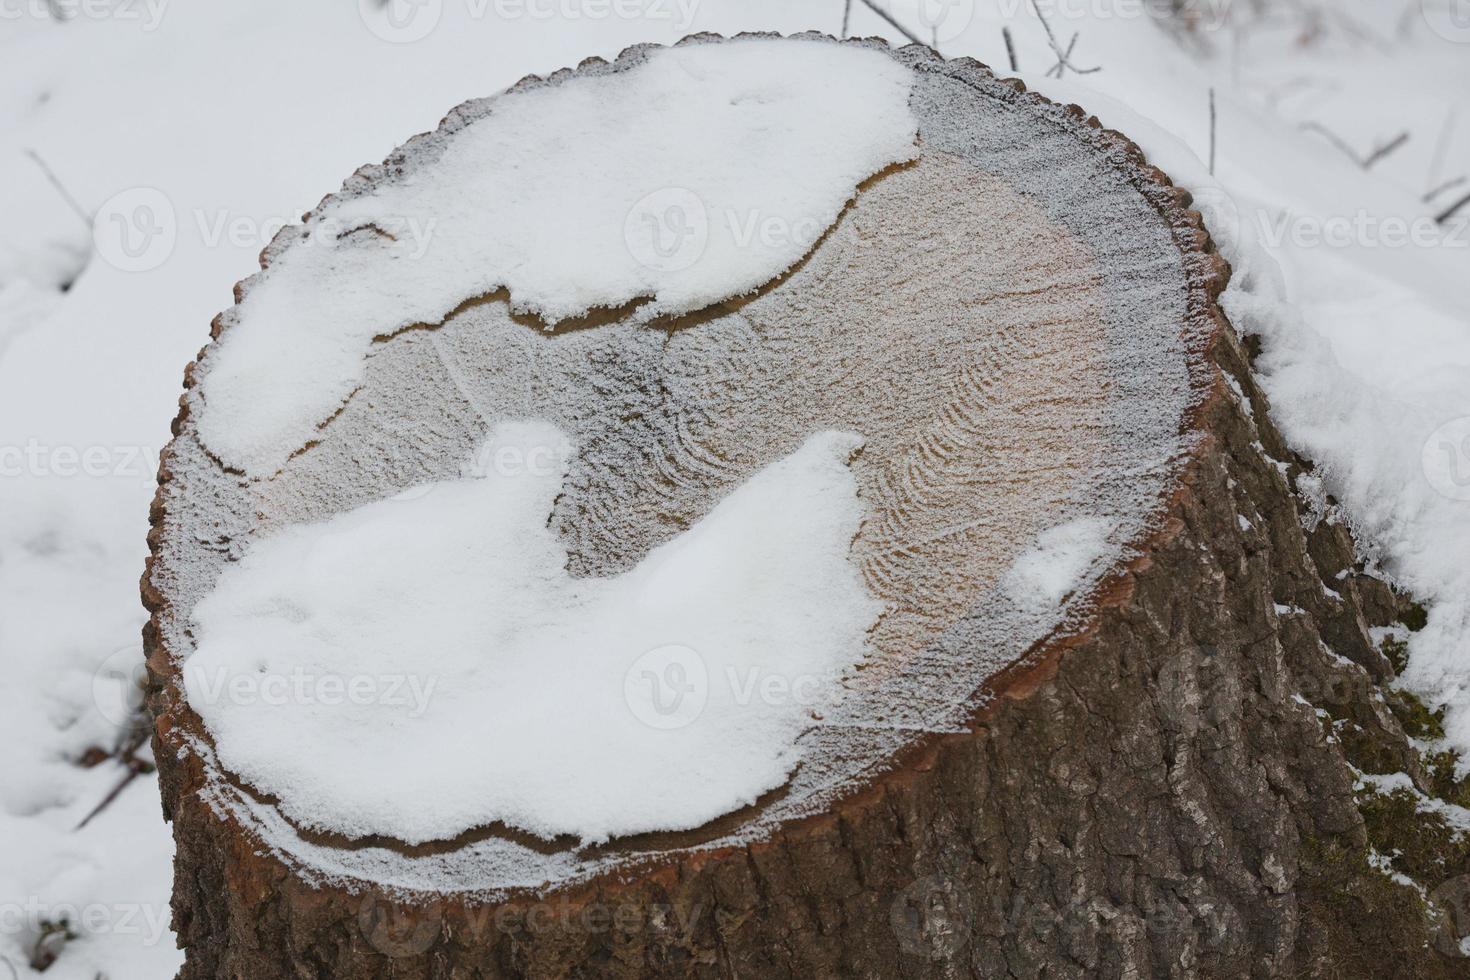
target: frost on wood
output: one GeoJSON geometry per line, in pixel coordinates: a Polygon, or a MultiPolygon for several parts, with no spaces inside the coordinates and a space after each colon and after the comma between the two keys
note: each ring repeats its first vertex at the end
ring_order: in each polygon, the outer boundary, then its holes
{"type": "MultiPolygon", "coordinates": [[[[220,347],[206,356],[171,455],[151,584],[167,601],[157,618],[162,646],[187,663],[234,573],[245,580],[254,554],[371,508],[405,507],[455,491],[464,464],[510,422],[553,426],[573,447],[547,527],[577,589],[608,590],[702,528],[825,431],[855,432],[863,447],[847,466],[864,513],[845,559],[882,610],[862,649],[820,663],[841,671],[841,698],[782,733],[784,753],[725,801],[725,817],[678,841],[677,849],[710,849],[767,837],[785,821],[823,811],[889,767],[898,752],[930,733],[960,731],[990,696],[985,682],[1044,639],[1086,624],[1095,587],[1156,526],[1192,439],[1187,418],[1206,384],[1200,351],[1213,322],[1199,299],[1206,261],[1163,216],[1165,188],[1144,178],[1113,137],[968,65],[941,62],[916,48],[893,54],[862,46],[852,49],[902,71],[918,133],[918,159],[866,181],[807,257],[781,276],[775,262],[706,309],[654,322],[626,309],[554,330],[515,311],[516,288],[462,304],[437,327],[380,335],[348,373],[319,379],[361,388],[276,475],[254,480],[223,470],[193,420],[214,413],[210,366],[273,271],[247,287],[238,315],[226,315],[220,347]],[[779,769],[784,783],[736,812],[779,769]]],[[[253,773],[242,733],[200,706],[212,728],[184,723],[175,737],[202,762],[207,800],[308,880],[488,895],[579,880],[676,844],[580,848],[575,838],[649,826],[640,818],[619,824],[589,788],[581,805],[605,819],[601,826],[513,817],[486,797],[434,827],[420,814],[391,822],[396,831],[352,847],[339,846],[356,832],[387,830],[389,817],[354,823],[347,800],[336,813],[278,803],[268,795],[302,774],[253,773]],[[495,812],[500,817],[427,852],[386,841],[450,834],[495,812]],[[570,833],[549,846],[506,828],[570,833]]],[[[409,153],[350,185],[347,205],[328,200],[318,214],[350,206],[378,186],[415,186],[416,173],[468,180],[463,169],[436,169],[428,154],[409,153]]],[[[480,131],[495,140],[499,101],[464,107],[428,142],[447,158],[458,137],[480,131]]],[[[607,86],[657,60],[638,51],[533,89],[607,86]]],[[[822,166],[831,146],[801,143],[810,156],[771,172],[751,193],[784,202],[801,173],[822,166]]],[[[777,46],[798,77],[822,44],[739,40],[720,47],[777,46]]],[[[601,698],[622,700],[624,674],[643,650],[617,650],[601,698]]],[[[478,745],[454,732],[440,751],[470,771],[478,745]]],[[[781,508],[746,514],[750,535],[781,534],[781,508]]],[[[716,814],[715,803],[669,815],[664,828],[685,827],[716,814]]],[[[311,246],[286,244],[270,257],[273,270],[311,246]]],[[[694,291],[666,307],[671,314],[714,298],[694,291]]],[[[610,761],[632,783],[648,759],[610,761]]],[[[664,787],[707,779],[703,772],[667,774],[664,787]]],[[[845,172],[856,181],[893,152],[845,172]]],[[[700,721],[667,736],[699,740],[700,721]]],[[[787,602],[750,595],[784,616],[787,602]]],[[[689,187],[694,176],[669,172],[668,182],[689,187]]],[[[327,295],[294,297],[293,303],[330,303],[327,295]]],[[[646,640],[687,645],[684,634],[646,640]]],[[[293,379],[286,357],[269,364],[293,379]]],[[[823,585],[843,595],[837,571],[823,585]]],[[[431,190],[455,201],[457,185],[431,190]]],[[[609,261],[626,256],[621,237],[609,261]]]]}
{"type": "Polygon", "coordinates": [[[912,74],[880,52],[859,47],[759,40],[658,50],[613,75],[588,75],[523,88],[454,116],[444,132],[410,144],[392,165],[318,210],[252,286],[203,373],[199,434],[224,463],[266,477],[306,442],[362,381],[364,355],[374,339],[419,323],[437,323],[463,302],[506,287],[512,308],[554,323],[648,296],[639,317],[686,312],[753,290],[790,267],[837,215],[862,180],[914,154],[914,121],[906,106],[912,74]],[[666,243],[639,238],[662,221],[670,225],[666,243]],[[753,233],[769,220],[780,224],[780,234],[753,233]]]}

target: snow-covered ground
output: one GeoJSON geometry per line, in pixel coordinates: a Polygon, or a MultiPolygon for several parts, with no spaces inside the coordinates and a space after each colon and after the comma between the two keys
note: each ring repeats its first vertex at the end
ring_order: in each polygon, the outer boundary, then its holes
{"type": "MultiPolygon", "coordinates": [[[[136,777],[80,831],[77,826],[130,772],[118,757],[81,765],[127,738],[129,690],[140,655],[138,591],[156,453],[167,439],[182,369],[274,230],[462,100],[641,41],[671,41],[694,31],[843,29],[845,0],[427,0],[383,10],[372,0],[313,3],[263,0],[247,5],[162,0],[0,0],[0,476],[0,736],[9,750],[0,766],[0,955],[23,976],[49,923],[66,919],[75,938],[54,935],[43,945],[60,949],[47,977],[120,980],[168,975],[180,959],[167,926],[171,849],[151,776],[136,777]]],[[[1238,274],[1226,306],[1239,327],[1263,336],[1262,376],[1286,435],[1308,456],[1389,574],[1429,603],[1429,626],[1413,636],[1407,683],[1449,710],[1450,740],[1470,748],[1470,206],[1440,225],[1433,220],[1469,192],[1470,153],[1470,5],[1464,0],[1309,0],[1263,4],[1184,0],[1188,31],[1143,0],[1049,0],[1040,6],[1063,47],[1077,31],[1072,65],[1096,72],[1045,78],[1055,58],[1031,4],[1017,0],[891,0],[891,16],[951,56],[967,54],[1005,70],[1008,27],[1022,76],[1052,96],[1078,102],[1141,142],[1153,160],[1194,191],[1238,274]],[[1210,175],[1210,90],[1215,90],[1214,179],[1210,175]]],[[[855,1],[847,31],[905,40],[895,27],[855,1]]]]}

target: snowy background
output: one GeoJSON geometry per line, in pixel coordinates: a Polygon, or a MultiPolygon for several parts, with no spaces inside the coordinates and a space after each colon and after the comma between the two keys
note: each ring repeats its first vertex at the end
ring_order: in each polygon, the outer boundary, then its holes
{"type": "Polygon", "coordinates": [[[1237,274],[1225,306],[1239,328],[1262,337],[1261,376],[1288,439],[1318,463],[1323,492],[1338,498],[1380,571],[1427,602],[1429,624],[1411,637],[1405,684],[1448,712],[1449,741],[1470,746],[1470,0],[1039,0],[992,0],[887,0],[887,18],[861,0],[466,0],[210,3],[182,0],[0,0],[0,665],[0,957],[18,977],[48,963],[47,977],[120,980],[169,976],[181,959],[167,925],[172,848],[132,706],[141,656],[138,589],[157,452],[167,440],[183,369],[267,241],[362,164],[377,161],[461,101],[641,41],[671,42],[692,31],[815,30],[932,42],[947,56],[971,55],[1008,74],[1007,32],[1021,77],[1056,98],[1079,103],[1141,143],[1153,161],[1190,189],[1237,274]],[[1050,34],[1071,55],[1058,80],[1050,34]]]}

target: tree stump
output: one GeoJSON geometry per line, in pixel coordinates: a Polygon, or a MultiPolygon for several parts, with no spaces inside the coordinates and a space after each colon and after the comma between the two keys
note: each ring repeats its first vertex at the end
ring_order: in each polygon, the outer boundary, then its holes
{"type": "MultiPolygon", "coordinates": [[[[376,337],[355,391],[279,469],[263,475],[226,464],[200,436],[201,389],[240,309],[216,319],[213,343],[190,369],[153,509],[146,640],[163,804],[177,841],[174,911],[188,978],[604,976],[1222,976],[1440,971],[1421,911],[1385,894],[1394,888],[1368,866],[1352,766],[1313,708],[1329,700],[1354,716],[1365,739],[1411,769],[1414,755],[1397,724],[1371,703],[1387,669],[1366,628],[1394,618],[1397,600],[1358,569],[1342,526],[1307,522],[1293,482],[1303,470],[1272,426],[1243,348],[1216,305],[1229,273],[1188,201],[1126,138],[971,61],[853,41],[911,71],[918,155],[870,177],[797,265],[754,290],[699,309],[648,318],[634,304],[556,323],[516,311],[504,290],[469,294],[441,321],[376,337]],[[427,841],[324,830],[230,767],[183,683],[197,606],[260,539],[447,479],[501,421],[530,417],[553,419],[576,447],[550,521],[574,578],[617,576],[704,518],[723,498],[820,429],[853,430],[864,443],[849,465],[866,511],[849,559],[885,611],[870,633],[871,655],[843,678],[843,699],[829,715],[814,711],[788,779],[755,800],[696,826],[584,840],[493,822],[427,841]]],[[[640,47],[466,106],[305,216],[310,229],[340,203],[409,176],[516,95],[608,79],[645,63],[656,49],[640,47]]],[[[262,255],[262,274],[236,288],[239,304],[304,240],[290,228],[262,255]]],[[[442,747],[469,772],[476,744],[442,747]]],[[[696,36],[687,45],[754,43],[696,36]]]]}

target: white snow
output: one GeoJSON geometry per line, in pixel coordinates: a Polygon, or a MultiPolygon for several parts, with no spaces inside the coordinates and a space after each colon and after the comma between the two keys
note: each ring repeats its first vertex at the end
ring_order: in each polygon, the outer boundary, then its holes
{"type": "Polygon", "coordinates": [[[1115,524],[1104,518],[1079,518],[1042,532],[1033,547],[1015,560],[1006,576],[1005,587],[1012,598],[1025,609],[1059,608],[1065,598],[1088,580],[1086,575],[1100,559],[1117,551],[1108,541],[1115,524]]]}
{"type": "Polygon", "coordinates": [[[481,458],[493,462],[481,476],[440,483],[260,540],[195,609],[199,646],[184,664],[190,701],[211,729],[220,760],[306,825],[352,836],[387,835],[416,844],[497,822],[548,838],[567,833],[588,842],[651,830],[692,828],[748,803],[783,782],[802,757],[795,739],[840,696],[840,677],[863,656],[866,632],[881,611],[847,557],[863,513],[847,462],[862,440],[836,431],[812,436],[797,452],[757,473],[693,526],[619,577],[573,579],[567,572],[567,552],[547,522],[571,457],[564,434],[544,422],[500,425],[481,458]]]}
{"type": "MultiPolygon", "coordinates": [[[[166,927],[171,845],[151,777],[139,778],[84,831],[71,830],[120,778],[115,762],[83,770],[73,760],[118,729],[94,704],[92,674],[120,650],[138,651],[137,578],[145,548],[152,464],[176,409],[180,367],[198,351],[208,319],[230,303],[229,286],[252,271],[272,227],[293,220],[346,174],[434,124],[447,106],[500,90],[526,72],[546,72],[644,40],[670,42],[691,31],[839,29],[844,6],[836,0],[705,0],[690,19],[634,17],[475,20],[470,4],[444,3],[436,26],[415,43],[391,43],[364,26],[355,5],[259,0],[246,10],[226,4],[168,4],[152,30],[142,5],[83,5],[83,15],[58,25],[37,4],[13,5],[0,28],[0,336],[0,452],[37,445],[40,460],[0,479],[0,734],[0,901],[7,912],[0,953],[20,976],[31,977],[26,906],[48,913],[100,903],[115,915],[67,944],[46,980],[146,980],[171,974],[180,960],[166,927]],[[89,250],[91,233],[23,150],[37,150],[89,212],[128,187],[157,188],[169,202],[178,235],[171,252],[153,269],[129,274],[89,250]],[[101,476],[62,475],[57,448],[106,449],[113,465],[101,476]],[[213,234],[221,219],[241,233],[213,234]]],[[[1316,2],[1325,28],[1307,36],[1292,7],[1199,36],[1209,50],[1180,46],[1131,4],[1066,5],[1051,16],[1064,39],[1078,32],[1074,62],[1104,70],[1058,83],[1043,76],[1055,59],[1029,7],[981,0],[936,27],[942,52],[1006,65],[1001,26],[1009,26],[1028,83],[1078,102],[1141,141],[1153,160],[1190,188],[1237,270],[1231,316],[1263,337],[1262,382],[1289,441],[1323,465],[1328,487],[1388,575],[1429,601],[1430,627],[1411,635],[1409,681],[1432,702],[1448,704],[1449,742],[1470,749],[1469,503],[1440,493],[1424,471],[1426,451],[1439,481],[1470,456],[1429,438],[1441,425],[1470,415],[1470,250],[1455,246],[1297,245],[1290,230],[1334,217],[1419,218],[1453,202],[1455,190],[1421,201],[1435,186],[1470,170],[1470,46],[1434,32],[1416,0],[1316,2]],[[1407,128],[1412,139],[1366,171],[1300,123],[1324,122],[1361,152],[1407,128]],[[1209,153],[1209,88],[1219,100],[1216,180],[1198,160],[1209,153]],[[1284,212],[1293,216],[1279,245],[1263,239],[1284,212]]],[[[903,38],[861,4],[852,4],[851,33],[903,38]]],[[[917,3],[893,3],[896,18],[913,17],[917,3]]]]}
{"type": "Polygon", "coordinates": [[[655,50],[640,64],[612,75],[585,75],[504,95],[481,117],[431,152],[420,149],[406,175],[315,214],[301,232],[310,244],[286,250],[250,289],[218,350],[207,359],[200,437],[225,463],[267,477],[305,443],[360,382],[370,341],[418,322],[437,322],[462,302],[507,286],[513,308],[538,315],[549,324],[650,296],[639,316],[686,312],[756,289],[793,265],[833,222],[862,180],[915,154],[916,123],[907,105],[913,73],[878,50],[813,42],[787,43],[762,39],[655,50]]]}

